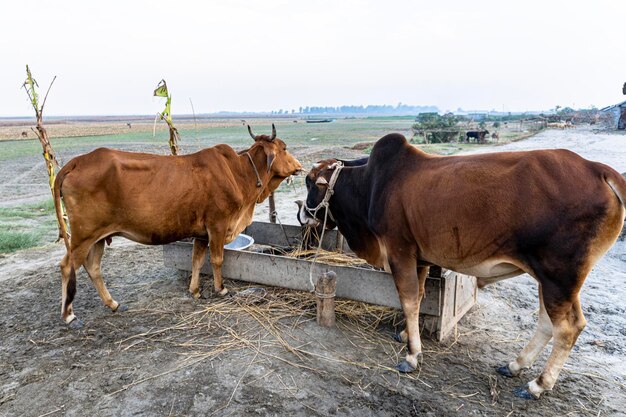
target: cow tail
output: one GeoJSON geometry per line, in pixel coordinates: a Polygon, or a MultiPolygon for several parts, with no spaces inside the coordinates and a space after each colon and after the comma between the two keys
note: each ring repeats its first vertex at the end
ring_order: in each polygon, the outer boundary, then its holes
{"type": "Polygon", "coordinates": [[[611,172],[605,175],[605,179],[610,188],[611,188],[621,202],[626,211],[626,179],[622,176],[616,173],[611,172]]]}
{"type": "Polygon", "coordinates": [[[61,187],[66,175],[75,167],[73,165],[69,167],[67,166],[61,170],[55,179],[53,191],[53,195],[56,215],[59,229],[59,236],[58,240],[63,239],[66,247],[67,255],[70,266],[69,281],[68,279],[66,304],[68,305],[72,303],[76,292],[76,272],[74,266],[69,235],[66,221],[63,215],[62,196],[61,187]]]}
{"type": "Polygon", "coordinates": [[[69,170],[64,170],[62,169],[59,173],[55,179],[53,191],[53,195],[56,215],[58,223],[59,233],[58,240],[56,241],[63,239],[68,253],[71,251],[69,239],[69,235],[67,230],[67,226],[63,214],[62,197],[61,188],[63,181],[69,170]]]}

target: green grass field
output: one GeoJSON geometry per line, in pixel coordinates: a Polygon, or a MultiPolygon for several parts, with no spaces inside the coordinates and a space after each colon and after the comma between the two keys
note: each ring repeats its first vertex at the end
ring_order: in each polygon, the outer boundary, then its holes
{"type": "MultiPolygon", "coordinates": [[[[154,140],[150,134],[132,132],[127,134],[62,138],[52,138],[51,142],[54,149],[58,154],[69,149],[90,148],[94,149],[105,146],[113,148],[135,143],[139,144],[156,145],[164,143],[167,145],[167,139],[158,135],[154,140]]],[[[35,139],[27,140],[5,141],[0,141],[0,161],[13,159],[41,154],[42,150],[39,141],[35,139]]]]}
{"type": "Polygon", "coordinates": [[[41,245],[53,242],[56,238],[58,228],[52,198],[41,203],[24,205],[7,208],[0,208],[0,253],[9,253],[18,250],[41,245]]]}
{"type": "MultiPolygon", "coordinates": [[[[310,144],[334,146],[375,140],[390,132],[399,132],[409,136],[413,118],[377,118],[375,119],[342,119],[329,123],[308,124],[304,122],[281,121],[276,123],[278,136],[289,145],[305,145],[310,144]]],[[[150,132],[132,132],[116,135],[92,136],[61,138],[52,138],[51,141],[54,149],[60,154],[69,149],[94,149],[101,146],[114,147],[126,147],[134,145],[162,148],[164,153],[168,152],[168,132],[160,128],[154,138],[150,132]]],[[[240,125],[194,129],[193,124],[182,124],[178,126],[181,137],[180,146],[184,153],[185,148],[195,149],[213,146],[220,143],[226,143],[235,147],[249,146],[251,140],[248,134],[246,126],[240,125]]],[[[0,161],[41,154],[40,142],[32,140],[0,141],[0,161]]],[[[271,134],[271,121],[267,119],[254,119],[250,121],[255,134],[271,134]]]]}
{"type": "MultiPolygon", "coordinates": [[[[306,123],[302,119],[295,123],[291,120],[281,120],[276,123],[278,136],[289,145],[347,146],[361,142],[374,141],[391,132],[402,133],[410,139],[412,135],[411,128],[414,122],[413,117],[372,117],[360,119],[339,119],[330,123],[306,123]]],[[[154,138],[151,132],[130,132],[114,135],[55,138],[50,139],[54,148],[60,156],[67,150],[78,149],[86,151],[104,146],[114,148],[134,146],[161,150],[165,154],[169,152],[167,145],[168,132],[160,125],[154,138]]],[[[229,126],[194,128],[193,124],[185,123],[178,126],[181,137],[180,147],[184,154],[185,149],[194,150],[223,143],[236,147],[243,147],[251,144],[246,126],[237,124],[229,126]]],[[[41,154],[40,142],[32,139],[28,140],[0,141],[0,161],[41,154]]],[[[441,148],[443,154],[450,154],[458,146],[457,152],[466,148],[467,144],[431,144],[423,148],[430,152],[438,152],[441,148]]],[[[271,130],[271,119],[250,119],[255,134],[269,134],[271,130]]],[[[516,140],[520,133],[500,130],[501,142],[516,140]]],[[[480,145],[468,145],[471,147],[480,145]]]]}

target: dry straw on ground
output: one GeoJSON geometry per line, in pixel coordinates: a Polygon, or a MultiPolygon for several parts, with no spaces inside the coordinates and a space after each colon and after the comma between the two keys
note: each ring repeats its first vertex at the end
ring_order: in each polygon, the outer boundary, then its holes
{"type": "MultiPolygon", "coordinates": [[[[224,298],[212,298],[201,308],[189,313],[179,314],[172,320],[172,309],[166,306],[138,311],[134,313],[155,315],[155,322],[171,322],[118,341],[119,350],[161,348],[175,352],[182,358],[176,367],[163,372],[142,377],[109,394],[113,395],[141,383],[196,364],[201,361],[215,359],[224,354],[246,349],[259,356],[318,373],[324,373],[316,364],[327,362],[364,368],[392,371],[388,366],[399,361],[403,347],[392,340],[390,331],[381,331],[381,327],[400,328],[403,319],[400,310],[341,299],[336,300],[337,330],[360,352],[358,361],[350,358],[354,352],[343,352],[330,355],[323,354],[324,341],[318,339],[313,342],[302,329],[307,322],[316,320],[316,300],[313,293],[268,287],[263,291],[247,290],[260,287],[247,285],[237,286],[238,282],[232,281],[228,286],[236,295],[224,298]],[[369,352],[381,353],[387,356],[385,360],[370,357],[369,352]]],[[[419,379],[419,375],[407,376],[413,379],[419,379]]]]}
{"type": "MultiPolygon", "coordinates": [[[[132,386],[196,364],[201,361],[216,359],[225,354],[232,354],[238,351],[254,354],[255,358],[277,361],[298,368],[321,374],[328,372],[323,369],[329,365],[342,365],[397,374],[391,365],[400,361],[404,353],[404,346],[394,341],[391,335],[403,328],[403,316],[401,310],[344,299],[336,299],[336,334],[328,338],[320,337],[309,324],[316,320],[316,296],[311,293],[230,281],[228,287],[234,295],[226,298],[213,297],[199,309],[172,317],[173,307],[166,306],[135,312],[155,316],[155,323],[170,322],[119,341],[119,350],[151,348],[156,347],[165,348],[181,356],[177,366],[163,372],[142,377],[110,394],[114,395],[132,386]],[[334,337],[340,337],[354,349],[337,349],[328,345],[334,337]]],[[[334,265],[362,266],[366,263],[350,254],[325,251],[319,251],[316,261],[334,265]]],[[[284,254],[307,259],[313,258],[318,250],[301,248],[284,254]]],[[[418,372],[401,377],[418,381],[428,386],[418,372]]]]}

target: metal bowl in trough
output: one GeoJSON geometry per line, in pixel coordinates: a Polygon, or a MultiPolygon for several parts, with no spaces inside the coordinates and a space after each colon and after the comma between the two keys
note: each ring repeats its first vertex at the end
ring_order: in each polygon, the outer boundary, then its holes
{"type": "Polygon", "coordinates": [[[227,249],[234,250],[244,250],[250,247],[254,243],[254,239],[250,236],[245,234],[239,234],[233,241],[223,247],[227,249]]]}

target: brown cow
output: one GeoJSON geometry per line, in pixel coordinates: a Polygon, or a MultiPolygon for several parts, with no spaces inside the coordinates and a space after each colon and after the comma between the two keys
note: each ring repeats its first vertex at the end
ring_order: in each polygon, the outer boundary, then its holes
{"type": "Polygon", "coordinates": [[[337,226],[357,255],[375,266],[383,267],[393,275],[407,324],[399,337],[408,344],[408,355],[396,368],[403,373],[416,370],[421,350],[418,316],[429,265],[436,265],[477,277],[480,286],[527,272],[538,281],[540,310],[537,330],[527,345],[514,361],[497,369],[502,375],[513,377],[531,365],[554,336],[552,352],[541,375],[514,393],[524,398],[536,398],[552,388],[576,340],[586,323],[581,307],[579,293],[585,279],[595,263],[612,246],[619,234],[625,218],[626,180],[610,167],[600,163],[588,161],[567,150],[552,150],[441,157],[427,154],[408,144],[403,135],[393,134],[384,137],[375,144],[368,159],[339,163],[333,159],[319,162],[306,177],[308,196],[297,217],[302,224],[317,225],[326,218],[328,229],[337,226]]]}
{"type": "Polygon", "coordinates": [[[81,327],[83,323],[74,316],[72,305],[76,290],[76,270],[84,266],[105,305],[115,312],[127,309],[111,297],[102,279],[100,267],[105,241],[114,236],[122,236],[142,244],[159,245],[190,237],[195,238],[192,259],[192,277],[189,290],[195,298],[200,297],[199,272],[204,262],[208,243],[216,293],[224,296],[228,290],[222,286],[221,269],[224,245],[230,242],[251,222],[255,204],[263,201],[286,178],[301,170],[301,165],[286,149],[285,143],[276,137],[276,131],[272,124],[272,135],[254,136],[248,126],[255,143],[247,150],[238,153],[226,145],[219,145],[185,156],[165,156],[142,153],[133,153],[101,148],[73,159],[62,168],[55,181],[54,194],[57,217],[62,226],[61,198],[68,214],[71,235],[70,239],[63,226],[60,231],[68,252],[61,261],[62,283],[62,319],[72,327],[81,327]]]}

